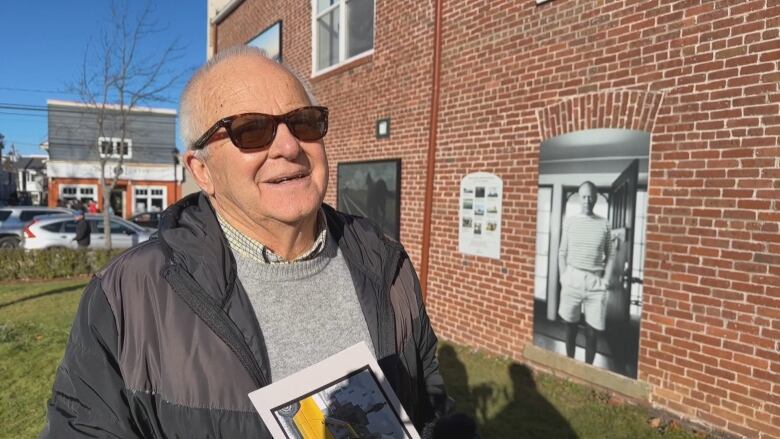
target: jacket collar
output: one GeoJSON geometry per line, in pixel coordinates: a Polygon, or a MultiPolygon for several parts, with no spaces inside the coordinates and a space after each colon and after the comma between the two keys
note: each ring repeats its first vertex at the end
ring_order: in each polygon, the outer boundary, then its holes
{"type": "Polygon", "coordinates": [[[176,265],[182,268],[211,296],[221,304],[225,303],[236,281],[236,264],[219,224],[212,206],[205,194],[198,192],[187,196],[165,210],[161,216],[158,235],[168,260],[168,265],[176,265]]]}
{"type": "Polygon", "coordinates": [[[338,212],[327,204],[323,204],[323,209],[328,225],[329,233],[332,233],[348,264],[351,268],[360,270],[374,281],[387,286],[391,284],[399,268],[398,259],[403,251],[402,246],[389,238],[374,224],[367,220],[338,212]]]}
{"type": "MultiPolygon", "coordinates": [[[[158,235],[170,265],[178,265],[188,272],[201,287],[219,303],[224,305],[233,289],[237,277],[236,264],[213,208],[205,194],[198,192],[187,196],[165,210],[161,216],[158,235]]],[[[322,205],[328,227],[328,232],[332,233],[351,271],[357,270],[379,285],[389,286],[400,268],[399,258],[403,250],[400,244],[385,237],[379,229],[370,222],[338,212],[326,203],[322,205]]]]}

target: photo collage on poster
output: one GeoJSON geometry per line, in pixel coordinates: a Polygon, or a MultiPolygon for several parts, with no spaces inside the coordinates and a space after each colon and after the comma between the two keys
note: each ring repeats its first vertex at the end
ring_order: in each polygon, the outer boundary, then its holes
{"type": "Polygon", "coordinates": [[[459,245],[460,251],[464,253],[495,258],[500,258],[500,236],[502,192],[502,181],[497,175],[486,173],[474,173],[464,177],[461,184],[459,214],[460,222],[459,245]]]}
{"type": "Polygon", "coordinates": [[[544,141],[540,147],[534,299],[534,345],[631,378],[637,378],[639,333],[642,305],[642,291],[650,136],[646,132],[615,129],[593,129],[561,135],[544,141]]]}

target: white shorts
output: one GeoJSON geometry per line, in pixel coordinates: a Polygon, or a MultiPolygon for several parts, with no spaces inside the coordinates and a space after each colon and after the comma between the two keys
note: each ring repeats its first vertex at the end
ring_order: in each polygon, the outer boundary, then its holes
{"type": "Polygon", "coordinates": [[[605,330],[606,307],[607,291],[601,278],[595,274],[569,266],[568,265],[561,279],[562,286],[560,303],[558,312],[561,318],[567,322],[572,323],[578,323],[583,310],[587,324],[596,329],[601,331],[605,330]]]}

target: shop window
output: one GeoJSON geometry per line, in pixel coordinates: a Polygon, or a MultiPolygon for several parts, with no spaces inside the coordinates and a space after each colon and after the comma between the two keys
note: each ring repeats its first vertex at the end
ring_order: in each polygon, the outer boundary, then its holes
{"type": "Polygon", "coordinates": [[[60,192],[59,199],[64,201],[67,207],[77,207],[79,201],[84,207],[90,201],[96,201],[97,185],[64,185],[60,187],[60,192]]]}
{"type": "Polygon", "coordinates": [[[155,187],[136,187],[134,191],[134,201],[135,213],[154,212],[158,212],[164,210],[167,206],[167,196],[165,188],[155,187]]]}

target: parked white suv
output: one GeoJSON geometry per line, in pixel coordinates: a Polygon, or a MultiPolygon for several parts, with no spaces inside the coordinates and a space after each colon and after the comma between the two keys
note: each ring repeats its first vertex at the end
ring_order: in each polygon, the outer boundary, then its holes
{"type": "Polygon", "coordinates": [[[72,209],[62,208],[53,208],[34,206],[7,206],[0,208],[0,248],[15,248],[19,246],[25,224],[33,220],[37,216],[54,214],[73,213],[72,209]]]}
{"type": "MultiPolygon", "coordinates": [[[[49,215],[37,218],[25,227],[23,231],[22,247],[29,250],[51,248],[77,248],[76,235],[76,220],[73,214],[66,215],[49,215]]],[[[151,234],[149,230],[118,217],[111,216],[111,234],[112,248],[121,249],[129,247],[148,240],[151,234]]],[[[91,228],[90,244],[89,248],[100,249],[106,249],[104,233],[104,223],[102,214],[84,215],[91,228]]]]}

